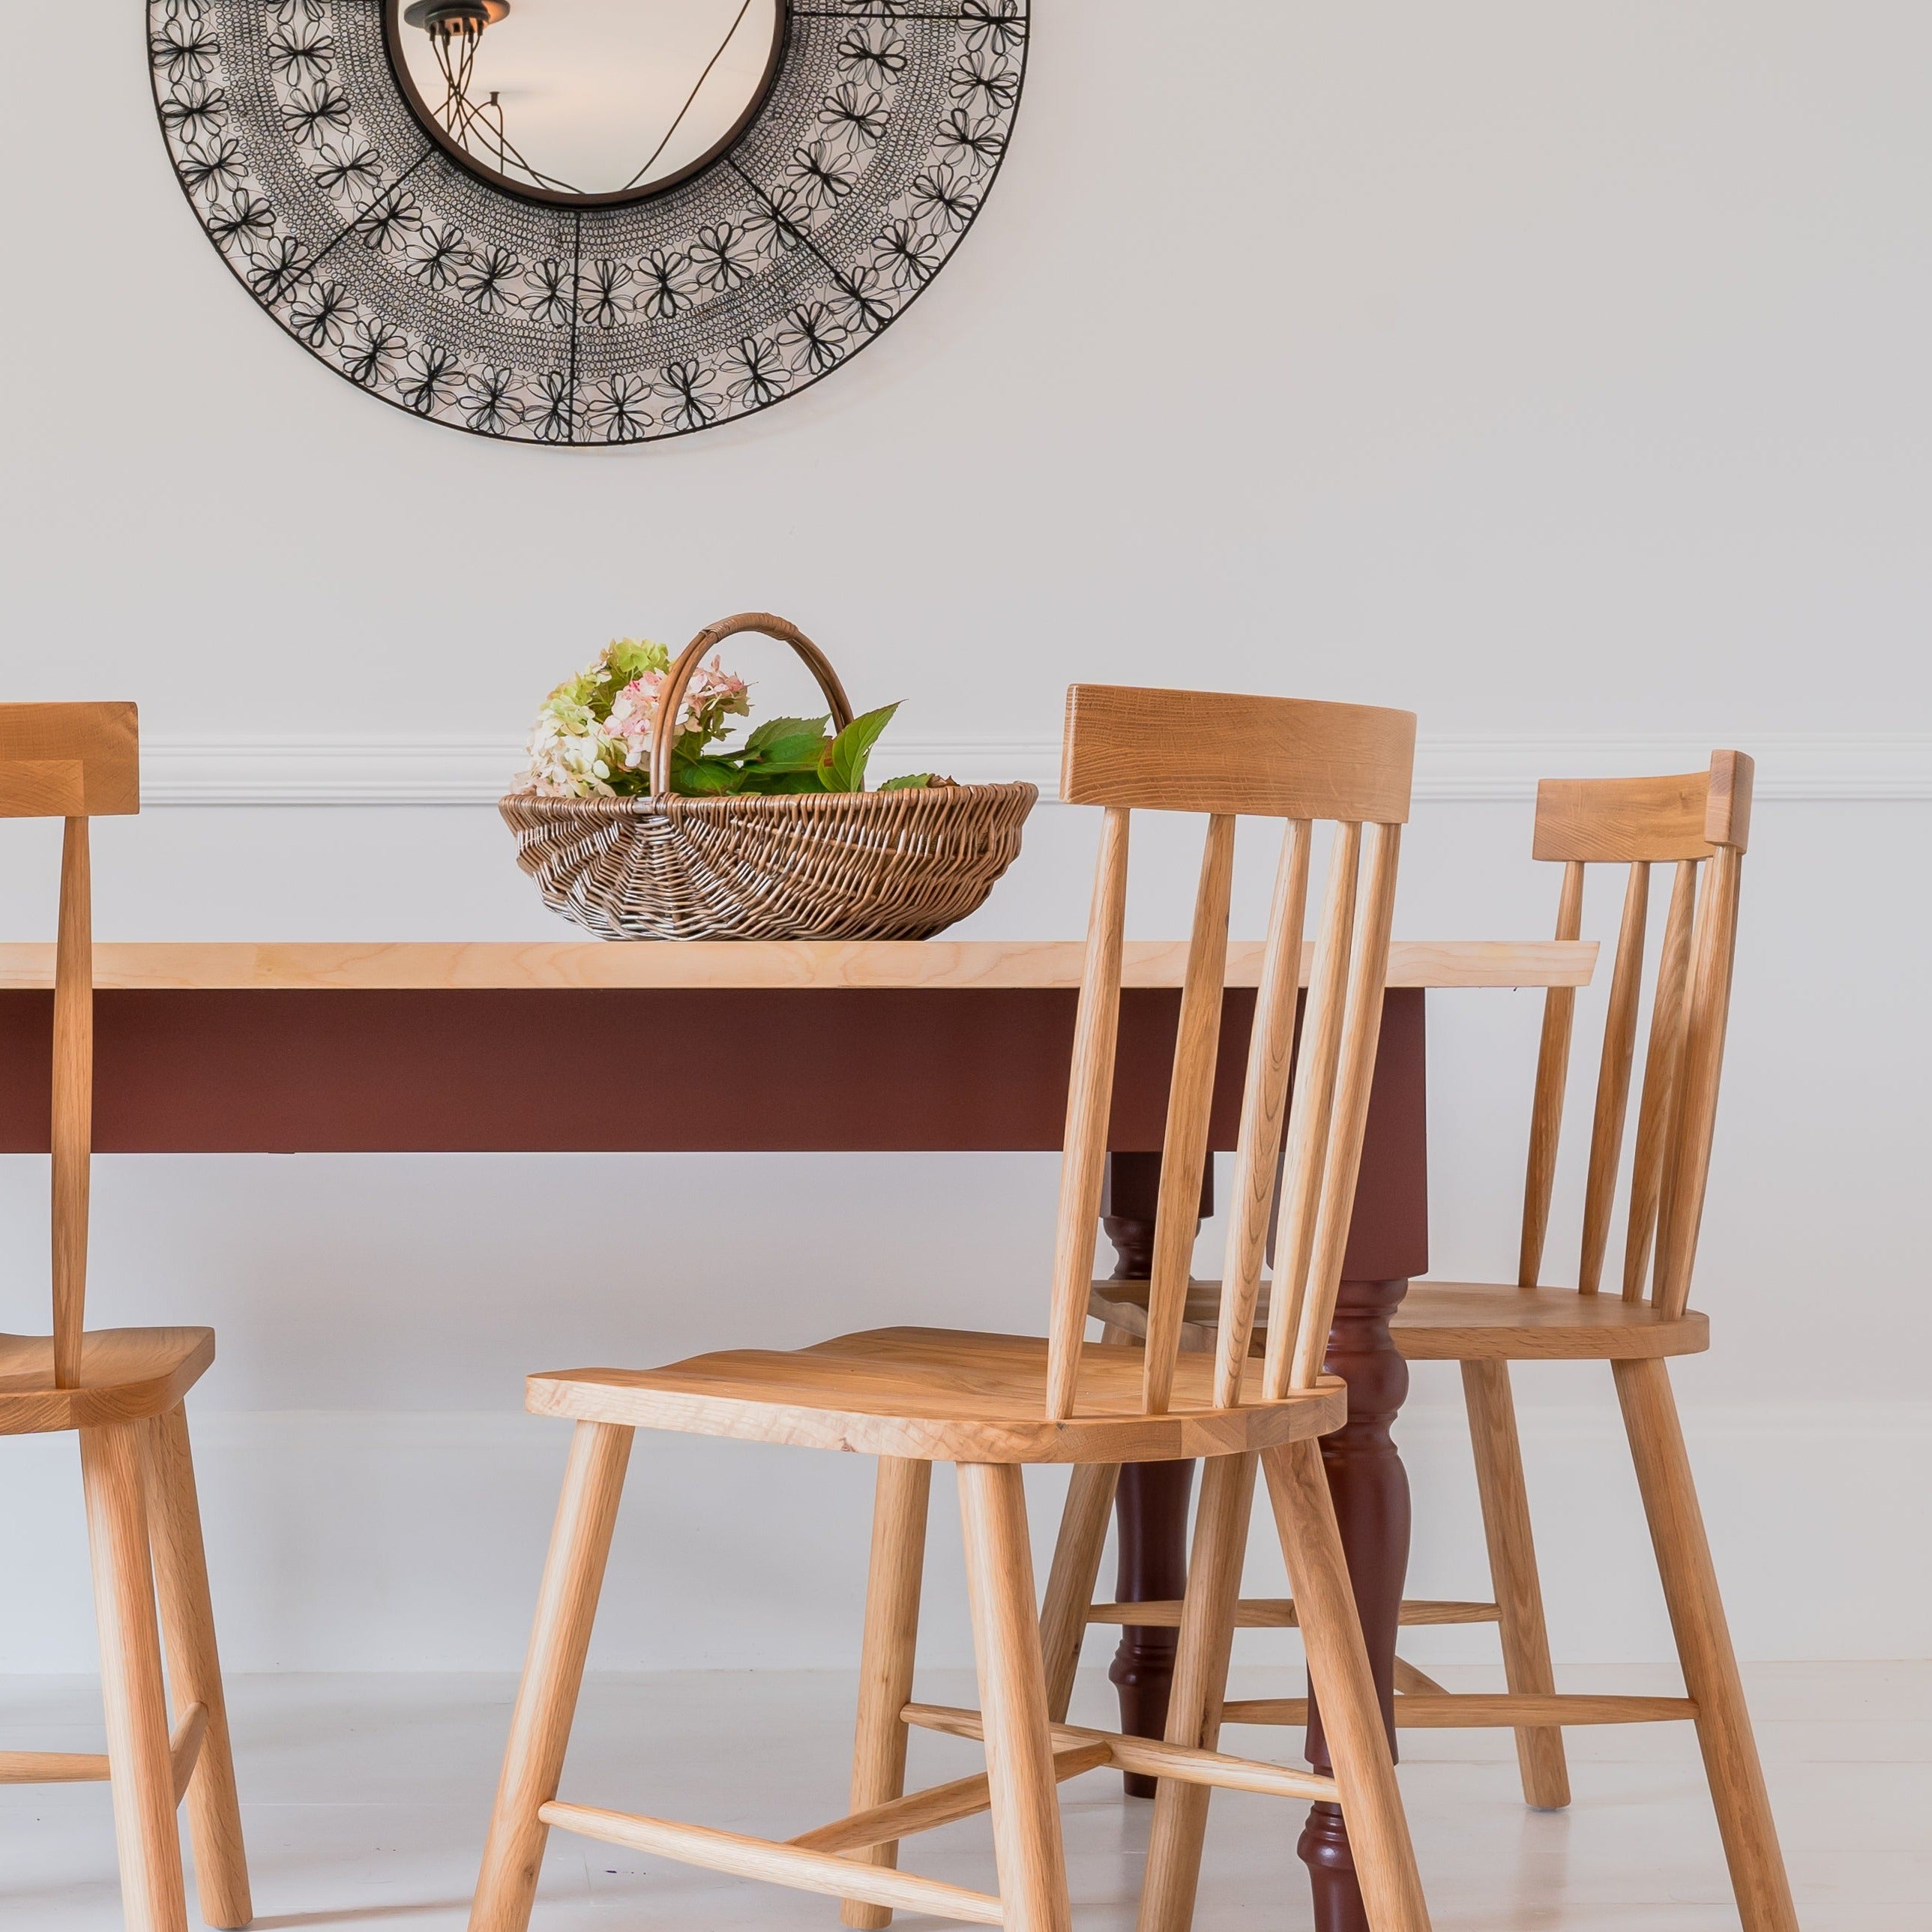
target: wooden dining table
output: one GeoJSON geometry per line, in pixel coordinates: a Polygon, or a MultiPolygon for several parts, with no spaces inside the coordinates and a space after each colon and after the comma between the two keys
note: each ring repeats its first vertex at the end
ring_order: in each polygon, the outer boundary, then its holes
{"type": "MultiPolygon", "coordinates": [[[[1058,1150],[1083,952],[1079,942],[938,940],[922,942],[100,944],[94,949],[97,1029],[94,1146],[100,1153],[1058,1150]],[[573,1040],[618,1036],[703,1042],[705,1077],[603,1111],[553,1105],[559,1051],[573,1040]],[[776,1064],[815,1105],[766,1108],[746,1102],[776,1064]]],[[[1392,1744],[1394,1638],[1409,1546],[1408,1482],[1390,1435],[1408,1379],[1388,1325],[1408,1282],[1429,1266],[1425,997],[1431,991],[1586,985],[1595,964],[1593,944],[1557,942],[1395,942],[1360,1180],[1327,1365],[1349,1384],[1349,1420],[1323,1448],[1392,1744]]],[[[1142,941],[1127,945],[1104,1220],[1120,1280],[1146,1276],[1185,945],[1142,941]]],[[[0,945],[0,1153],[46,1153],[49,1143],[52,947],[0,945]]],[[[1184,1589],[1190,1465],[1150,1465],[1124,1472],[1118,1495],[1119,1602],[1173,1600],[1184,1589]]],[[[1345,1829],[1336,1807],[1316,1805],[1300,1838],[1321,1932],[1366,1932],[1345,1829]]],[[[1127,1730],[1160,1735],[1172,1672],[1174,1629],[1126,1625],[1112,1669],[1127,1730]]],[[[1260,946],[1231,946],[1210,1148],[1232,1148],[1260,946]]],[[[961,1224],[998,1210],[995,1202],[962,1200],[961,1224]]],[[[1308,1757],[1329,1768],[1312,1706],[1308,1757]]]]}

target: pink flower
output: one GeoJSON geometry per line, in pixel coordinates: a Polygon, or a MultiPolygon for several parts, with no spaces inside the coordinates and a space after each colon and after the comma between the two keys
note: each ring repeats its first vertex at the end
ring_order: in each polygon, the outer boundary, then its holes
{"type": "MultiPolygon", "coordinates": [[[[700,665],[687,684],[680,708],[677,736],[698,735],[706,742],[724,737],[728,716],[748,715],[748,686],[745,681],[723,670],[720,658],[715,657],[710,666],[700,665]]],[[[636,769],[646,758],[668,674],[647,670],[622,688],[612,704],[610,728],[631,743],[625,762],[636,769]]]]}

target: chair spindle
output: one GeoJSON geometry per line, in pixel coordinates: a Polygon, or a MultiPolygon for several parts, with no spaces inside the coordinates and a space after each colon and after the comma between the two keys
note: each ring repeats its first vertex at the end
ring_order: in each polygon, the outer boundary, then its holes
{"type": "Polygon", "coordinates": [[[1682,1101],[1666,1195],[1666,1216],[1660,1232],[1654,1300],[1667,1316],[1681,1316],[1686,1306],[1704,1204],[1728,1016],[1738,906],[1740,848],[1720,844],[1707,866],[1694,944],[1692,987],[1683,1055],[1682,1101]]]}
{"type": "Polygon", "coordinates": [[[1208,817],[1177,1033],[1156,1215],[1143,1386],[1146,1413],[1165,1414],[1168,1406],[1190,1283],[1201,1181],[1207,1153],[1226,969],[1236,820],[1228,814],[1208,817]]]}
{"type": "Polygon", "coordinates": [[[1309,820],[1294,820],[1285,826],[1258,991],[1244,1087],[1220,1316],[1214,1400],[1220,1406],[1232,1406],[1239,1399],[1241,1378],[1250,1346],[1284,1136],[1298,1014],[1312,829],[1309,820]]]}
{"type": "Polygon", "coordinates": [[[1633,1170],[1624,1264],[1623,1298],[1634,1301],[1644,1299],[1660,1208],[1666,1150],[1674,1138],[1690,945],[1700,863],[1696,860],[1677,861],[1660,956],[1646,1064],[1633,1170]]]}
{"type": "MultiPolygon", "coordinates": [[[[1347,1006],[1334,1107],[1328,1133],[1328,1157],[1323,1163],[1319,1210],[1290,1375],[1290,1388],[1312,1388],[1322,1370],[1350,1227],[1382,1018],[1401,834],[1400,824],[1376,823],[1369,826],[1369,886],[1360,914],[1348,979],[1347,1006]]],[[[1268,1390],[1271,1400],[1287,1392],[1268,1390]]]]}
{"type": "Polygon", "coordinates": [[[1360,822],[1342,821],[1334,834],[1290,1109],[1264,1377],[1264,1390],[1274,1400],[1289,1386],[1295,1333],[1306,1297],[1309,1264],[1315,1249],[1322,1172],[1343,1032],[1345,998],[1355,919],[1361,837],[1360,822]]]}
{"type": "Polygon", "coordinates": [[[1578,1284],[1581,1293],[1599,1292],[1623,1145],[1642,986],[1651,878],[1650,864],[1639,860],[1630,865],[1602,1045],[1586,1192],[1578,1284]]]}
{"type": "MultiPolygon", "coordinates": [[[[1546,992],[1533,1098],[1518,1275],[1519,1286],[1534,1287],[1539,1280],[1547,1234],[1574,1018],[1575,988],[1560,986],[1546,992]]],[[[1580,934],[1585,872],[1583,862],[1574,859],[1566,863],[1555,935],[1558,940],[1575,940],[1580,934]]]]}
{"type": "Polygon", "coordinates": [[[54,1378],[56,1388],[77,1388],[80,1379],[87,1268],[92,1084],[92,1029],[91,885],[88,820],[70,815],[64,824],[57,933],[51,1107],[52,1315],[54,1378]]]}
{"type": "Polygon", "coordinates": [[[1117,1039],[1124,936],[1130,812],[1124,806],[1105,809],[1076,1032],[1061,1177],[1050,1316],[1047,1414],[1062,1420],[1072,1414],[1092,1270],[1094,1228],[1100,1218],[1117,1039]]]}

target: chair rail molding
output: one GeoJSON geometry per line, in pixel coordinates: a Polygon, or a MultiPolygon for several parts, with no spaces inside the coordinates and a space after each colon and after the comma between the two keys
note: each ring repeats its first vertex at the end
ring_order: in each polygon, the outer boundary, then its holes
{"type": "MultiPolygon", "coordinates": [[[[1932,734],[1768,733],[1722,727],[1706,734],[1423,734],[1418,740],[1414,795],[1418,800],[1484,802],[1528,799],[1538,777],[1606,776],[1701,768],[1714,745],[1749,749],[1758,761],[1757,796],[1765,799],[1848,802],[1932,800],[1932,734]]],[[[523,760],[514,741],[482,739],[184,739],[149,734],[144,745],[143,802],[154,806],[445,806],[494,804],[523,760]]],[[[1050,802],[1058,786],[1058,741],[963,738],[896,742],[880,775],[935,769],[968,782],[1030,779],[1050,802]]]]}

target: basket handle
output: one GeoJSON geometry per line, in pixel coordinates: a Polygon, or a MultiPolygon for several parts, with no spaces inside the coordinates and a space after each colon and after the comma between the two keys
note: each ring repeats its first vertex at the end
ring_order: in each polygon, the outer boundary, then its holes
{"type": "Polygon", "coordinates": [[[835,731],[842,731],[854,718],[852,706],[836,673],[824,653],[794,624],[768,613],[747,612],[720,620],[701,630],[684,649],[671,667],[661,691],[653,727],[650,766],[651,792],[655,799],[668,794],[671,752],[675,742],[670,728],[676,718],[686,688],[706,652],[732,634],[751,630],[790,644],[814,677],[829,705],[835,731]]]}

